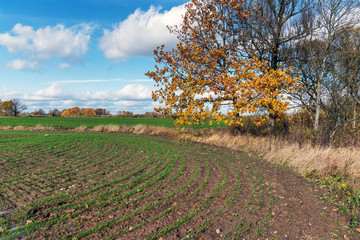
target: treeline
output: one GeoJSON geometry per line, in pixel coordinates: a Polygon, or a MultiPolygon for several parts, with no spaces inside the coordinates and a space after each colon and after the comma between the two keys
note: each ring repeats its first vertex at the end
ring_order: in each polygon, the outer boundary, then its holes
{"type": "Polygon", "coordinates": [[[15,117],[20,116],[46,117],[139,117],[154,118],[158,118],[171,117],[169,116],[165,116],[155,112],[146,112],[143,114],[135,114],[130,111],[118,111],[117,114],[111,114],[107,109],[103,108],[95,108],[97,109],[89,108],[81,108],[76,106],[68,109],[59,110],[57,109],[53,109],[47,112],[43,109],[39,109],[32,112],[24,112],[27,108],[27,106],[23,104],[17,99],[13,99],[9,101],[0,101],[0,116],[11,116],[15,117]]]}

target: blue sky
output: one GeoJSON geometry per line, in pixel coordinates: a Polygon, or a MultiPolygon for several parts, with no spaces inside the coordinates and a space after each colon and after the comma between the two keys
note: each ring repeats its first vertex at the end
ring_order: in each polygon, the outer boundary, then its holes
{"type": "Polygon", "coordinates": [[[169,34],[166,25],[172,25],[180,23],[186,1],[182,0],[34,0],[13,0],[11,1],[2,1],[0,5],[0,73],[0,100],[7,100],[17,98],[28,106],[28,111],[33,111],[41,108],[47,111],[56,108],[60,110],[76,106],[83,108],[88,107],[103,107],[114,113],[125,110],[141,113],[153,110],[156,105],[151,99],[151,92],[154,88],[154,83],[143,74],[155,66],[152,53],[156,46],[164,44],[170,48],[175,46],[177,41],[174,35],[169,34]]]}

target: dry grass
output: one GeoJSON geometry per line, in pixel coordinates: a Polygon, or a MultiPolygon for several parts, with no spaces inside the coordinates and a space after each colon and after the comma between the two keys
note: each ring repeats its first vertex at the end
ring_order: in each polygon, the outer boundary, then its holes
{"type": "Polygon", "coordinates": [[[49,127],[38,125],[36,126],[34,127],[36,128],[32,128],[32,130],[39,131],[53,131],[56,129],[53,127],[49,127]]]}
{"type": "Polygon", "coordinates": [[[287,164],[301,174],[303,174],[311,170],[315,170],[324,176],[335,175],[341,175],[345,177],[347,182],[356,190],[360,190],[360,148],[330,148],[314,147],[309,144],[305,144],[300,148],[298,144],[290,143],[284,140],[271,139],[263,137],[255,137],[243,135],[239,136],[234,136],[227,133],[216,133],[208,136],[200,137],[192,140],[227,147],[232,149],[241,150],[263,156],[264,159],[271,162],[279,164],[287,164]]]}
{"type": "MultiPolygon", "coordinates": [[[[301,148],[296,144],[281,140],[262,137],[256,137],[245,135],[233,135],[227,132],[209,129],[203,130],[177,129],[171,129],[163,127],[154,127],[141,125],[133,126],[127,126],[108,125],[104,126],[97,126],[90,129],[83,126],[74,129],[73,131],[83,132],[87,131],[92,132],[115,132],[164,136],[178,140],[186,140],[216,145],[229,148],[235,150],[240,150],[263,156],[264,160],[279,164],[287,164],[302,175],[310,170],[315,170],[324,176],[336,174],[341,174],[347,178],[347,182],[351,184],[354,189],[360,190],[360,148],[328,148],[314,147],[309,144],[303,144],[301,148]]],[[[19,126],[14,128],[8,127],[1,127],[0,129],[5,130],[13,129],[16,130],[56,130],[53,128],[38,126],[34,128],[19,126]]]]}

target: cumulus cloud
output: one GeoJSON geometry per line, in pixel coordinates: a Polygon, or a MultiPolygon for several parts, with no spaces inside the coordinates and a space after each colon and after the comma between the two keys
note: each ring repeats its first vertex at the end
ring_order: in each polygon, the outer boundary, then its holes
{"type": "Polygon", "coordinates": [[[63,83],[55,82],[47,87],[37,91],[31,92],[18,92],[20,91],[13,92],[9,91],[5,88],[0,88],[7,91],[0,92],[0,99],[10,99],[15,98],[19,99],[28,106],[28,111],[33,111],[41,108],[47,111],[56,108],[60,110],[78,106],[81,108],[85,108],[89,107],[96,108],[100,107],[105,108],[114,113],[121,110],[125,110],[132,111],[136,113],[143,113],[149,111],[153,111],[154,106],[151,96],[151,90],[146,86],[139,84],[128,84],[118,91],[110,91],[106,90],[100,91],[80,91],[63,83]]]}
{"type": "Polygon", "coordinates": [[[69,90],[71,89],[58,82],[55,82],[48,87],[37,91],[32,93],[24,93],[22,94],[18,93],[21,99],[35,101],[43,100],[44,101],[62,100],[67,101],[67,100],[84,101],[136,101],[145,100],[143,101],[151,100],[151,90],[146,86],[139,84],[129,84],[124,87],[118,91],[110,91],[106,90],[102,91],[80,91],[76,92],[69,90]]]}
{"type": "Polygon", "coordinates": [[[99,48],[103,51],[106,58],[112,60],[118,61],[137,56],[152,55],[154,49],[159,45],[164,44],[170,48],[176,46],[177,38],[168,31],[167,26],[171,26],[181,24],[182,16],[185,12],[184,4],[180,6],[174,7],[170,11],[160,12],[161,8],[152,6],[149,10],[145,12],[138,9],[125,20],[116,25],[114,25],[112,30],[105,30],[99,44],[99,48]]]}
{"type": "Polygon", "coordinates": [[[26,71],[26,70],[33,71],[39,71],[40,69],[40,67],[38,61],[33,61],[18,59],[11,61],[6,64],[6,67],[13,70],[26,71]]]}
{"type": "Polygon", "coordinates": [[[67,99],[72,98],[72,96],[67,89],[60,84],[58,83],[54,83],[48,87],[44,89],[39,90],[33,93],[27,93],[23,94],[23,99],[28,100],[36,101],[37,100],[42,100],[46,101],[62,99],[67,99]]]}
{"type": "MultiPolygon", "coordinates": [[[[68,61],[79,61],[84,54],[88,51],[90,36],[94,28],[91,24],[82,24],[67,28],[62,23],[52,27],[48,26],[35,30],[30,26],[24,26],[18,22],[10,32],[0,34],[0,45],[6,47],[10,53],[21,54],[26,60],[21,61],[34,61],[34,59],[43,62],[55,57],[68,61]]],[[[14,60],[17,61],[18,67],[11,68],[15,70],[37,70],[30,68],[23,68],[19,67],[21,65],[19,60],[14,60]]],[[[14,63],[8,62],[9,66],[15,66],[14,63]]]]}
{"type": "Polygon", "coordinates": [[[151,100],[151,93],[152,91],[147,87],[143,85],[137,84],[129,84],[120,90],[115,92],[107,91],[98,91],[94,92],[88,91],[83,91],[78,94],[74,97],[80,100],[109,100],[113,101],[126,100],[151,100]]]}

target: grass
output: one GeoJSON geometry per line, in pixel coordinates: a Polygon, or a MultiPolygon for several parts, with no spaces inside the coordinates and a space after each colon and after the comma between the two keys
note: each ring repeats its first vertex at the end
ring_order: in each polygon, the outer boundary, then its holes
{"type": "MultiPolygon", "coordinates": [[[[54,128],[69,129],[73,129],[77,128],[82,127],[86,129],[93,128],[97,126],[106,126],[110,125],[125,126],[133,126],[140,125],[171,128],[176,128],[173,124],[173,119],[169,118],[139,118],[123,117],[119,118],[113,117],[103,117],[99,118],[93,117],[83,117],[79,118],[75,117],[62,118],[58,117],[20,117],[16,118],[12,117],[0,117],[0,127],[14,127],[18,126],[29,127],[34,127],[38,126],[54,128]]],[[[203,126],[199,125],[195,125],[192,127],[187,127],[193,129],[210,128],[223,127],[224,125],[216,125],[210,126],[206,124],[203,126]]]]}

